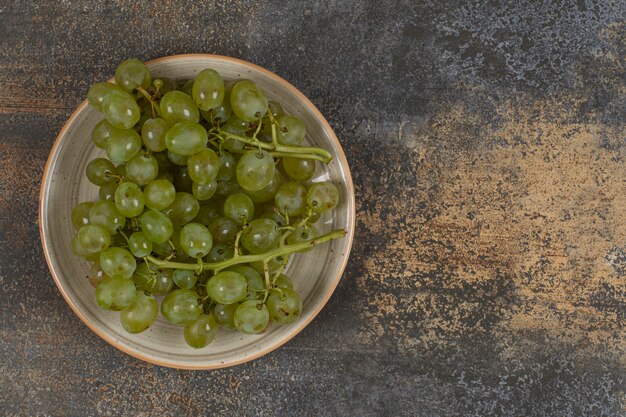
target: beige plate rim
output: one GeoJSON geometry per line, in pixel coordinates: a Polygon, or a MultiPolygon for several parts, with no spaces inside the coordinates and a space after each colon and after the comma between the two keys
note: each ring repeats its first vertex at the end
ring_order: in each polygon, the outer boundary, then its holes
{"type": "Polygon", "coordinates": [[[88,104],[87,100],[83,101],[72,114],[56,137],[43,171],[42,180],[40,187],[38,221],[40,236],[45,257],[49,269],[58,288],[65,300],[77,316],[95,333],[101,338],[118,349],[140,360],[162,366],[179,369],[197,370],[225,368],[253,360],[278,348],[300,333],[319,313],[328,301],[336,288],[342,276],[348,261],[353,242],[356,216],[355,209],[355,192],[351,174],[345,154],[341,145],[332,128],[322,114],[310,100],[290,83],[274,73],[264,68],[240,59],[214,54],[180,54],[155,59],[147,62],[147,64],[162,63],[177,61],[183,59],[216,59],[233,62],[259,71],[269,76],[297,95],[307,107],[309,107],[326,129],[331,140],[337,148],[339,162],[345,169],[346,185],[349,191],[352,209],[350,213],[347,233],[348,245],[338,273],[325,297],[313,313],[304,321],[295,326],[287,336],[253,355],[223,363],[193,366],[189,365],[181,365],[172,361],[160,361],[148,356],[144,356],[140,351],[130,349],[123,345],[118,343],[95,326],[78,308],[73,302],[61,284],[60,280],[53,266],[47,243],[46,234],[44,230],[44,216],[45,202],[43,197],[48,185],[50,168],[57,155],[58,148],[69,127],[88,104]]]}

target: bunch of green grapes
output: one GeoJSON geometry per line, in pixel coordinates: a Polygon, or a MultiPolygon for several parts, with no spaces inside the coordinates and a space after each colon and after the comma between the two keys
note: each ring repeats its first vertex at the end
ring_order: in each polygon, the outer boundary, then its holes
{"type": "Polygon", "coordinates": [[[286,114],[279,103],[269,101],[262,90],[250,80],[226,81],[214,70],[207,68],[181,86],[169,78],[154,79],[144,63],[134,58],[120,64],[115,73],[115,84],[101,81],[90,88],[87,101],[105,116],[93,129],[91,139],[96,146],[106,151],[106,156],[91,160],[86,167],[86,177],[99,188],[99,201],[79,203],[72,211],[72,221],[77,231],[70,244],[73,253],[92,262],[89,280],[95,287],[95,301],[102,309],[120,311],[121,325],[130,333],[144,332],[156,321],[159,310],[166,320],[182,327],[185,340],[191,347],[202,348],[213,340],[219,327],[251,334],[263,332],[271,321],[287,325],[298,319],[302,308],[301,298],[291,280],[283,271],[292,253],[311,251],[313,246],[346,235],[344,230],[335,230],[321,236],[315,224],[322,214],[335,208],[339,201],[339,189],[331,182],[311,182],[319,162],[328,163],[332,157],[324,149],[300,146],[306,137],[305,124],[299,118],[286,114]]]}

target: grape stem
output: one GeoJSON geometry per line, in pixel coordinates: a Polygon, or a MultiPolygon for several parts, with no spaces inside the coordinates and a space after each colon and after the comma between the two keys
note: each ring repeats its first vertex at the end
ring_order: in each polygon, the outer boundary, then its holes
{"type": "Polygon", "coordinates": [[[153,118],[160,116],[160,108],[158,103],[156,99],[147,91],[142,87],[140,85],[138,88],[137,86],[137,91],[149,101],[151,105],[152,114],[153,118]]]}
{"type": "Polygon", "coordinates": [[[148,255],[145,259],[154,264],[160,268],[173,269],[181,269],[192,270],[198,273],[203,270],[210,270],[217,272],[228,267],[239,264],[263,261],[265,263],[274,258],[290,254],[319,245],[319,244],[345,236],[347,232],[342,229],[337,229],[313,239],[289,245],[285,245],[261,254],[247,255],[243,255],[236,257],[213,263],[199,262],[194,264],[188,263],[166,261],[148,255]]]}

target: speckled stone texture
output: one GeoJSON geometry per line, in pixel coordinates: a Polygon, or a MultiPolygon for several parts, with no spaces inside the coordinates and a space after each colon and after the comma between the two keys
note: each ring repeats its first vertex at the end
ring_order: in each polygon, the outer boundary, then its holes
{"type": "Polygon", "coordinates": [[[0,250],[1,331],[0,414],[4,416],[196,416],[200,415],[331,416],[625,416],[626,206],[626,4],[622,1],[430,1],[348,2],[141,2],[128,1],[0,2],[0,250]],[[142,363],[104,343],[75,317],[56,289],[42,256],[36,218],[40,175],[55,136],[92,83],[110,77],[119,61],[131,56],[145,59],[190,52],[218,53],[246,59],[278,73],[310,97],[334,127],[351,163],[357,194],[357,234],[349,267],[329,304],[305,331],[274,353],[235,368],[201,372],[179,371],[142,363]]]}

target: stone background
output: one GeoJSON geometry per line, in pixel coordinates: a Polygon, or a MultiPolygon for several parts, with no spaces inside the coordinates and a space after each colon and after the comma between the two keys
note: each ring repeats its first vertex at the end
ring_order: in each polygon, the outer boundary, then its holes
{"type": "Polygon", "coordinates": [[[622,1],[368,1],[260,2],[0,1],[0,223],[1,365],[0,413],[4,416],[196,416],[200,415],[329,416],[619,416],[625,415],[626,207],[626,4],[622,1]],[[94,82],[109,78],[119,62],[128,57],[146,59],[197,51],[243,58],[278,73],[310,97],[334,127],[350,161],[357,193],[357,232],[349,267],[328,305],[308,328],[282,348],[258,360],[230,369],[201,372],[172,370],[139,362],[103,342],[76,318],[57,291],[43,258],[37,227],[37,202],[42,169],[57,132],[94,82]]]}

